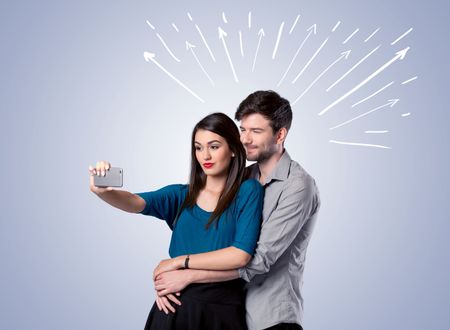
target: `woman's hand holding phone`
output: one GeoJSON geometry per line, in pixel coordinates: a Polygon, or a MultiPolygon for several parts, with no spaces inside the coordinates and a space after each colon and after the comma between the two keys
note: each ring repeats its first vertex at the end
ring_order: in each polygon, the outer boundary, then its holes
{"type": "Polygon", "coordinates": [[[100,161],[96,163],[96,167],[95,168],[90,165],[89,164],[90,182],[90,190],[95,193],[97,194],[101,194],[105,192],[115,190],[111,187],[101,187],[95,186],[94,181],[94,176],[105,176],[107,171],[111,168],[111,164],[109,162],[105,161],[100,161]]]}

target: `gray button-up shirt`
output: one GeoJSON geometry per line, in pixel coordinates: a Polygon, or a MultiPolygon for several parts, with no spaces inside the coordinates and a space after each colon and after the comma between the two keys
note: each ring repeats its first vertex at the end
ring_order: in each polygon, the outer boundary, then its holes
{"type": "MultiPolygon", "coordinates": [[[[319,193],[314,180],[298,163],[292,160],[286,150],[264,184],[265,192],[261,232],[254,257],[245,268],[239,269],[239,276],[248,282],[246,299],[247,325],[250,330],[260,330],[282,322],[302,324],[303,310],[303,299],[301,293],[302,280],[307,246],[311,237],[320,203],[319,193]]],[[[252,177],[258,179],[260,175],[258,165],[254,163],[251,167],[252,177]]]]}

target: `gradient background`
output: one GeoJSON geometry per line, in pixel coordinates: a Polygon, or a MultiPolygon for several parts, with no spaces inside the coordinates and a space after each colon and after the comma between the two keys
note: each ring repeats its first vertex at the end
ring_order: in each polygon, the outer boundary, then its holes
{"type": "Polygon", "coordinates": [[[194,124],[207,113],[221,110],[232,116],[239,102],[254,90],[273,88],[292,101],[343,51],[352,49],[349,59],[330,70],[294,108],[294,123],[286,144],[290,154],[314,176],[321,191],[322,205],[316,230],[309,247],[304,286],[306,330],[349,329],[450,329],[449,207],[449,112],[444,106],[448,72],[448,4],[444,1],[278,1],[186,1],[3,1],[0,10],[1,74],[1,133],[0,310],[0,329],[142,329],[154,298],[151,275],[156,262],[166,257],[170,234],[165,224],[152,218],[123,213],[100,201],[88,188],[88,165],[102,159],[124,168],[124,189],[134,192],[151,190],[170,183],[186,182],[189,162],[189,135],[194,124]],[[403,61],[398,61],[323,117],[316,114],[406,47],[412,47],[403,61]],[[143,60],[143,51],[155,52],[157,61],[207,101],[203,104],[184,90],[156,66],[143,60]],[[317,35],[308,40],[283,85],[275,87],[305,35],[307,28],[317,22],[317,35]],[[401,99],[393,108],[384,109],[332,132],[328,128],[387,102],[391,98],[401,99]],[[328,93],[324,90],[379,43],[383,46],[362,65],[328,93]],[[221,42],[216,32],[219,25],[229,34],[226,41],[240,81],[235,83],[221,42]],[[295,85],[291,81],[327,36],[331,39],[295,85]],[[212,87],[185,46],[185,39],[196,45],[195,53],[217,85],[212,87]],[[331,144],[329,139],[388,145],[392,150],[331,144]],[[392,81],[396,84],[359,106],[351,109],[351,105],[392,81]],[[193,24],[199,25],[217,59],[213,63],[193,24]],[[286,22],[276,58],[271,58],[280,22],[286,22]],[[253,74],[251,68],[261,26],[265,31],[253,74]],[[181,62],[173,61],[154,33],[158,31],[181,62]],[[240,57],[237,30],[243,30],[245,57],[240,57]],[[413,32],[393,46],[389,44],[412,26],[413,32]],[[302,15],[292,34],[287,34],[298,13],[302,15]],[[389,130],[388,134],[365,134],[365,130],[389,130]],[[345,45],[341,44],[356,28],[361,30],[345,45]],[[363,40],[379,27],[380,31],[366,44],[363,40]],[[420,78],[404,86],[399,83],[416,75],[420,78]],[[246,25],[249,10],[253,16],[251,29],[246,25]],[[342,23],[334,33],[329,32],[339,19],[342,23]],[[145,23],[147,19],[157,28],[155,32],[145,23]],[[222,10],[227,15],[228,25],[222,21],[222,10]],[[185,13],[190,12],[195,22],[190,22],[185,13]],[[178,34],[170,23],[178,24],[178,34]]]}

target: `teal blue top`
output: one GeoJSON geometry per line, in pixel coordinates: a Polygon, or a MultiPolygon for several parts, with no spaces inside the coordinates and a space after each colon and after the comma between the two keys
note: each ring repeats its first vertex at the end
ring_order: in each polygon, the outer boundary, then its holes
{"type": "Polygon", "coordinates": [[[242,183],[234,200],[219,218],[217,227],[215,221],[207,230],[205,227],[212,213],[202,209],[197,205],[191,208],[185,208],[181,213],[178,219],[174,224],[175,217],[188,192],[188,185],[176,184],[166,186],[156,191],[139,193],[135,194],[145,199],[146,207],[139,213],[155,217],[166,221],[172,231],[169,254],[172,258],[180,255],[193,254],[212,251],[232,246],[243,250],[251,255],[254,253],[259,234],[261,223],[261,218],[264,190],[258,181],[253,179],[248,179],[242,183]]]}

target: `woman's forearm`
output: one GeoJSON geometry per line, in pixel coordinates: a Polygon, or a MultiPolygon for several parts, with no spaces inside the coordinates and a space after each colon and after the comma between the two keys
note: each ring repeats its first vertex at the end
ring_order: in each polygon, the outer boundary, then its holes
{"type": "Polygon", "coordinates": [[[107,191],[100,193],[96,193],[97,196],[109,204],[117,208],[127,212],[133,213],[137,213],[141,211],[145,208],[145,201],[139,196],[124,190],[110,190],[112,191],[107,191]]]}
{"type": "MultiPolygon", "coordinates": [[[[194,254],[190,255],[188,265],[189,269],[217,270],[231,270],[240,268],[245,266],[251,259],[251,255],[244,251],[238,248],[232,246],[225,248],[205,253],[194,254]]],[[[186,256],[180,256],[175,258],[180,268],[184,267],[185,265],[186,256]]]]}

